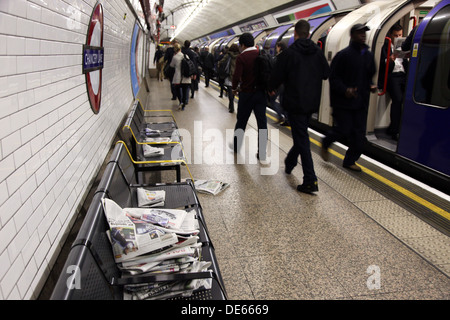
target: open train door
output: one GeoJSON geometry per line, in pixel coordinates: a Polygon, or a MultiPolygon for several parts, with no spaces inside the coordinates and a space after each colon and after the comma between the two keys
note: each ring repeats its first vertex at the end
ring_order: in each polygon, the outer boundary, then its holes
{"type": "MultiPolygon", "coordinates": [[[[336,53],[348,46],[350,41],[350,30],[352,26],[358,23],[367,25],[371,30],[367,32],[367,44],[371,47],[370,49],[375,55],[375,61],[377,65],[386,34],[391,25],[410,13],[416,7],[426,1],[412,1],[399,0],[395,1],[377,1],[366,4],[343,17],[330,31],[326,40],[325,55],[330,64],[336,53]]],[[[333,122],[329,96],[329,83],[328,81],[323,84],[321,106],[319,114],[319,122],[331,126],[333,122]]],[[[368,127],[368,133],[374,129],[374,120],[378,97],[372,95],[369,106],[368,127]]],[[[374,84],[377,80],[374,76],[374,84]]]]}
{"type": "Polygon", "coordinates": [[[411,55],[399,142],[397,151],[399,155],[447,176],[448,180],[450,176],[450,0],[443,0],[434,7],[418,27],[413,39],[411,55]]]}
{"type": "MultiPolygon", "coordinates": [[[[376,17],[367,23],[371,29],[368,33],[367,41],[374,55],[375,61],[377,68],[377,72],[373,80],[373,84],[377,84],[378,80],[379,74],[387,74],[384,70],[380,70],[380,60],[382,48],[391,27],[398,23],[403,27],[403,38],[407,37],[417,23],[417,18],[420,14],[420,8],[426,1],[420,1],[415,0],[411,1],[402,1],[385,9],[383,14],[376,17]]],[[[391,99],[389,95],[386,91],[386,83],[387,77],[382,80],[384,86],[377,95],[371,95],[367,123],[367,131],[369,141],[393,152],[396,152],[397,143],[389,135],[385,134],[376,135],[377,130],[383,131],[390,125],[390,109],[391,99]]]]}
{"type": "MultiPolygon", "coordinates": [[[[394,7],[410,1],[377,1],[368,3],[357,9],[349,13],[345,16],[330,30],[326,39],[325,52],[325,56],[329,63],[330,64],[335,55],[340,51],[348,46],[350,42],[350,30],[352,26],[358,23],[367,24],[372,21],[370,27],[373,28],[374,21],[379,21],[391,11],[393,6],[394,7]]],[[[332,117],[332,110],[330,105],[329,88],[329,83],[327,80],[322,87],[322,94],[321,105],[318,118],[319,122],[332,127],[333,122],[332,117]]]]}

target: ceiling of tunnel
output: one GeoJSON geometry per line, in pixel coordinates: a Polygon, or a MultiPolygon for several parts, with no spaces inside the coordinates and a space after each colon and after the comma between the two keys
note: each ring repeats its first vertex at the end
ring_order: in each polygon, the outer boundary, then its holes
{"type": "Polygon", "coordinates": [[[304,1],[282,0],[249,0],[245,1],[239,0],[156,0],[151,1],[162,6],[165,18],[161,24],[161,39],[174,36],[180,40],[192,40],[219,30],[250,17],[261,14],[273,9],[290,3],[295,4],[304,1]],[[175,30],[165,29],[172,25],[176,26],[175,30]]]}

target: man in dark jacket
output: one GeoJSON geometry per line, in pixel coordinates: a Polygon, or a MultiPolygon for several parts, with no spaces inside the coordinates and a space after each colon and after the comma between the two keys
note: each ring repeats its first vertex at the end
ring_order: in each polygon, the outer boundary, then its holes
{"type": "Polygon", "coordinates": [[[168,68],[164,71],[166,72],[165,76],[169,79],[171,88],[172,95],[172,99],[170,100],[176,100],[177,98],[177,92],[172,82],[175,71],[175,69],[171,67],[170,68],[170,64],[174,55],[174,50],[173,46],[179,42],[175,39],[171,42],[171,46],[166,50],[164,57],[164,59],[166,63],[166,68],[168,68]]]}
{"type": "Polygon", "coordinates": [[[214,71],[214,56],[209,51],[209,47],[206,47],[203,52],[201,52],[200,58],[202,65],[203,70],[205,77],[205,87],[209,87],[209,82],[213,75],[214,71]]]}
{"type": "Polygon", "coordinates": [[[372,78],[376,71],[374,57],[365,43],[366,39],[366,32],[370,28],[361,24],[356,24],[351,29],[351,41],[349,46],[337,53],[331,63],[330,86],[330,101],[333,112],[334,126],[331,132],[328,133],[322,142],[322,157],[326,162],[328,159],[328,148],[335,141],[346,137],[348,148],[343,163],[344,167],[354,171],[360,172],[361,168],[355,163],[361,155],[364,149],[368,108],[369,102],[370,92],[376,92],[377,88],[372,82],[372,78]]]}
{"type": "Polygon", "coordinates": [[[308,127],[311,114],[319,110],[322,88],[322,82],[328,78],[330,70],[322,51],[314,42],[308,39],[310,27],[309,23],[305,20],[299,20],[295,26],[294,37],[295,41],[290,47],[277,56],[277,60],[271,76],[269,87],[273,90],[277,89],[282,83],[284,86],[284,93],[282,107],[287,111],[292,130],[293,142],[293,146],[290,150],[285,160],[285,172],[289,175],[297,164],[298,156],[300,155],[304,177],[303,178],[303,184],[298,186],[297,190],[302,192],[309,193],[318,191],[318,186],[311,154],[308,127]]]}
{"type": "MultiPolygon", "coordinates": [[[[189,40],[185,40],[184,45],[182,49],[182,53],[187,55],[191,61],[193,61],[196,70],[198,70],[198,57],[196,53],[190,47],[191,43],[189,40]]],[[[191,92],[190,98],[194,98],[194,96],[196,81],[198,81],[197,76],[197,75],[195,75],[191,77],[191,84],[189,88],[191,92]]],[[[187,96],[186,102],[188,101],[188,97],[187,96]]]]}

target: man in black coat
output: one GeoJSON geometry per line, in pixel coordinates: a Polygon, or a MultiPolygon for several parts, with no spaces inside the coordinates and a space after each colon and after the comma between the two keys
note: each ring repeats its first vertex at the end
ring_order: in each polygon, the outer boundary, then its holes
{"type": "MultiPolygon", "coordinates": [[[[191,43],[189,40],[185,40],[184,45],[182,49],[182,53],[187,55],[191,61],[193,61],[196,70],[198,70],[198,59],[199,59],[196,53],[190,47],[191,43]]],[[[194,98],[194,96],[195,88],[198,87],[197,80],[198,82],[197,75],[194,75],[191,79],[191,84],[189,88],[191,92],[190,98],[194,98]]],[[[187,96],[186,101],[187,102],[188,101],[188,97],[187,96]]]]}
{"type": "Polygon", "coordinates": [[[277,89],[282,83],[284,86],[284,94],[282,104],[282,108],[287,111],[292,130],[293,142],[293,146],[290,150],[285,160],[285,172],[289,175],[297,164],[298,155],[300,155],[304,177],[303,178],[303,184],[298,186],[297,190],[302,192],[309,193],[318,191],[318,186],[311,154],[309,136],[307,130],[312,113],[317,112],[320,106],[320,102],[322,89],[322,82],[328,78],[330,69],[321,49],[308,38],[309,34],[310,26],[308,22],[304,20],[299,20],[295,26],[294,37],[295,41],[290,47],[277,56],[277,60],[271,75],[269,87],[273,90],[277,89]]]}
{"type": "Polygon", "coordinates": [[[366,39],[366,32],[370,28],[361,24],[356,24],[351,29],[351,41],[349,46],[337,53],[331,63],[330,86],[330,101],[333,112],[334,126],[331,132],[328,133],[322,142],[322,156],[324,160],[328,161],[328,148],[334,141],[346,138],[348,147],[343,163],[344,167],[354,171],[360,172],[361,168],[354,163],[359,159],[363,151],[366,138],[366,126],[370,92],[376,92],[377,88],[372,82],[372,78],[376,71],[374,57],[365,43],[366,39]]]}
{"type": "Polygon", "coordinates": [[[201,52],[200,58],[202,65],[203,70],[205,77],[205,87],[208,87],[210,79],[213,77],[214,71],[214,56],[209,51],[209,47],[206,47],[203,52],[201,52]]]}

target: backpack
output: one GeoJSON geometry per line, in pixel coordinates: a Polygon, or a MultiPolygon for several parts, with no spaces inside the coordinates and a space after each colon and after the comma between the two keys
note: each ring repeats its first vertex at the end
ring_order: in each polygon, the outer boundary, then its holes
{"type": "Polygon", "coordinates": [[[181,66],[181,73],[183,77],[190,77],[196,74],[196,70],[194,62],[187,57],[186,54],[184,54],[184,58],[182,59],[181,66]]]}
{"type": "Polygon", "coordinates": [[[257,89],[262,90],[268,90],[270,77],[274,64],[274,59],[268,54],[262,54],[260,50],[259,56],[255,60],[254,65],[255,85],[257,89]]]}
{"type": "Polygon", "coordinates": [[[231,60],[231,56],[228,55],[228,59],[225,61],[221,63],[219,63],[218,70],[218,75],[219,79],[225,79],[230,76],[230,70],[231,60]]]}

